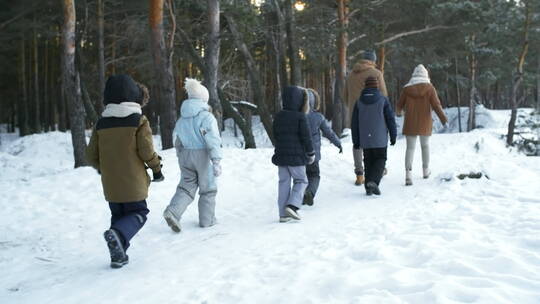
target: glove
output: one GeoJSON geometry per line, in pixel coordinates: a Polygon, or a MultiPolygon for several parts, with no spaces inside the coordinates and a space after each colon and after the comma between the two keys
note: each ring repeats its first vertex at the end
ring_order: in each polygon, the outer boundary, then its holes
{"type": "Polygon", "coordinates": [[[392,147],[393,146],[396,144],[396,138],[391,138],[390,142],[392,147]]]}
{"type": "Polygon", "coordinates": [[[310,165],[314,163],[315,161],[315,155],[314,153],[312,154],[308,154],[308,165],[310,165]]]}
{"type": "Polygon", "coordinates": [[[152,182],[160,182],[164,180],[164,177],[161,171],[161,170],[157,172],[153,172],[153,178],[152,182]]]}
{"type": "Polygon", "coordinates": [[[214,176],[217,177],[219,177],[222,173],[222,168],[220,164],[220,160],[216,159],[214,160],[212,160],[214,176]]]}
{"type": "Polygon", "coordinates": [[[339,148],[339,153],[342,154],[343,152],[343,148],[340,144],[338,148],[339,148]]]}

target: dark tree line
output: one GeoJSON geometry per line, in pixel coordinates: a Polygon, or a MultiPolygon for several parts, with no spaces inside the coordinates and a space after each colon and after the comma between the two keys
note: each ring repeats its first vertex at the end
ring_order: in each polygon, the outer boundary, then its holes
{"type": "MultiPolygon", "coordinates": [[[[85,144],[84,131],[90,129],[103,110],[103,90],[106,76],[126,72],[150,88],[151,102],[144,110],[156,133],[161,134],[164,149],[172,146],[172,131],[181,101],[186,97],[182,89],[185,77],[196,77],[203,80],[210,92],[210,104],[221,126],[224,118],[232,118],[241,131],[246,149],[256,147],[251,124],[251,115],[259,115],[270,138],[272,117],[281,107],[280,90],[289,84],[315,88],[323,98],[322,113],[332,121],[334,130],[341,132],[347,115],[340,94],[345,76],[360,58],[363,50],[374,49],[378,55],[378,66],[384,73],[391,101],[396,102],[415,65],[422,63],[428,68],[445,107],[466,106],[474,110],[480,104],[492,109],[513,109],[509,130],[508,143],[513,144],[512,134],[517,107],[540,105],[540,7],[538,1],[476,0],[381,1],[321,0],[306,1],[278,0],[255,1],[249,0],[72,0],[16,1],[0,0],[0,122],[13,132],[18,130],[21,136],[55,130],[72,132],[77,167],[85,163],[80,154],[85,144]],[[247,101],[257,106],[253,107],[236,101],[247,101]]],[[[475,110],[461,124],[464,130],[475,129],[475,110]]]]}

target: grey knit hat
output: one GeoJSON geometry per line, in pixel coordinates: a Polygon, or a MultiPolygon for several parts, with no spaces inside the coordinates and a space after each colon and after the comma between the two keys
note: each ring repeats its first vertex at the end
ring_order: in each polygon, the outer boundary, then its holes
{"type": "Polygon", "coordinates": [[[374,62],[376,62],[377,58],[375,51],[371,50],[365,50],[363,53],[363,58],[364,60],[368,60],[374,62]]]}

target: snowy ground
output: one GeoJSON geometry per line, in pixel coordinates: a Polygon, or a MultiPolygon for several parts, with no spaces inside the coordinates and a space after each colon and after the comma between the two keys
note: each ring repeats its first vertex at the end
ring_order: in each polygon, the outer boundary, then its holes
{"type": "Polygon", "coordinates": [[[321,188],[314,207],[301,209],[302,223],[280,225],[277,221],[277,169],[270,163],[271,149],[245,150],[226,148],[217,211],[219,225],[206,229],[198,228],[196,205],[191,206],[185,215],[182,234],[172,234],[160,216],[175,189],[179,174],[174,151],[163,151],[165,182],[152,185],[148,200],[151,211],[147,224],[135,238],[129,251],[130,265],[115,271],[108,267],[108,252],[101,235],[109,220],[109,211],[103,199],[98,175],[90,168],[73,169],[69,134],[56,133],[25,137],[0,146],[0,290],[0,303],[339,303],[540,303],[540,159],[521,155],[506,148],[500,134],[506,116],[494,111],[485,129],[459,134],[437,134],[432,137],[432,179],[421,180],[420,152],[416,154],[414,186],[405,188],[403,167],[405,146],[403,138],[389,150],[388,173],[381,185],[382,197],[366,197],[362,188],[353,186],[351,144],[347,141],[343,156],[326,142],[323,151],[321,188]],[[490,178],[458,180],[455,175],[480,170],[490,178]]]}

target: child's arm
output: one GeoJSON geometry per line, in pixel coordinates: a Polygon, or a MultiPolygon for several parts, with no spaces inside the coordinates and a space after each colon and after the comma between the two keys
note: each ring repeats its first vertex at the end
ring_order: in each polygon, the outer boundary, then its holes
{"type": "Polygon", "coordinates": [[[323,115],[319,113],[323,122],[320,125],[320,129],[322,132],[323,136],[330,140],[336,147],[340,148],[341,146],[341,142],[339,138],[335,133],[330,127],[328,123],[325,119],[323,115]]]}
{"type": "Polygon", "coordinates": [[[300,139],[304,148],[304,149],[309,157],[310,157],[316,154],[315,153],[311,136],[310,128],[308,124],[307,117],[307,116],[303,114],[300,116],[299,125],[300,139]]]}
{"type": "Polygon", "coordinates": [[[148,122],[147,118],[143,115],[138,129],[136,134],[137,146],[137,151],[140,158],[155,174],[161,171],[161,163],[160,158],[154,149],[151,129],[148,122]]]}
{"type": "Polygon", "coordinates": [[[395,144],[396,139],[397,135],[397,128],[396,126],[395,115],[388,100],[388,99],[385,98],[384,111],[384,116],[386,123],[390,135],[391,145],[395,144]]]}
{"type": "Polygon", "coordinates": [[[430,102],[431,106],[434,110],[439,118],[442,124],[444,125],[446,124],[448,120],[442,108],[442,106],[437,94],[436,90],[433,86],[432,91],[430,98],[430,102]]]}
{"type": "Polygon", "coordinates": [[[201,129],[201,133],[206,143],[207,148],[209,152],[211,160],[218,160],[222,159],[222,151],[221,144],[222,144],[218,126],[217,121],[213,115],[209,111],[204,118],[202,122],[201,129]]]}
{"type": "Polygon", "coordinates": [[[357,101],[353,109],[352,117],[351,122],[351,129],[353,145],[353,148],[357,150],[360,149],[359,130],[358,131],[359,126],[358,109],[358,101],[357,101]]]}
{"type": "Polygon", "coordinates": [[[100,169],[99,155],[98,134],[95,128],[94,129],[91,136],[89,144],[86,149],[85,153],[86,159],[90,165],[94,168],[99,171],[100,169]]]}

